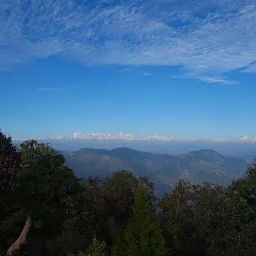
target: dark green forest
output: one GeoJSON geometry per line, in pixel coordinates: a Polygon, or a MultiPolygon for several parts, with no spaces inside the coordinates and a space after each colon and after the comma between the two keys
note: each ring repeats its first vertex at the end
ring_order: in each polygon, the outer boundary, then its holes
{"type": "Polygon", "coordinates": [[[72,169],[67,166],[64,156],[46,144],[40,143],[34,140],[26,141],[17,149],[14,145],[11,138],[0,132],[0,255],[11,255],[96,256],[109,255],[113,256],[146,255],[158,256],[163,255],[177,256],[190,255],[201,256],[205,255],[256,256],[256,162],[251,163],[243,177],[235,180],[227,187],[207,183],[195,185],[182,180],[178,181],[174,189],[160,198],[155,197],[154,184],[145,177],[134,176],[131,172],[123,170],[113,173],[110,177],[103,179],[92,177],[81,179],[75,176],[72,169]]]}

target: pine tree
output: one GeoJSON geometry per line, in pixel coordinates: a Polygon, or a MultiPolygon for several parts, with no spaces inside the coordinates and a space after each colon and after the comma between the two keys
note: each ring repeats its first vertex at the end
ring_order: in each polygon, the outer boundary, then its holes
{"type": "Polygon", "coordinates": [[[95,237],[92,241],[92,242],[88,248],[86,252],[86,256],[105,256],[106,254],[106,243],[104,242],[98,241],[95,237]]]}
{"type": "Polygon", "coordinates": [[[160,230],[156,223],[151,219],[150,212],[150,205],[147,200],[148,196],[146,188],[140,186],[136,193],[135,200],[133,208],[133,216],[131,221],[128,225],[125,231],[122,239],[121,244],[122,255],[144,256],[148,256],[152,255],[156,256],[165,255],[166,251],[164,246],[165,242],[160,230]]]}

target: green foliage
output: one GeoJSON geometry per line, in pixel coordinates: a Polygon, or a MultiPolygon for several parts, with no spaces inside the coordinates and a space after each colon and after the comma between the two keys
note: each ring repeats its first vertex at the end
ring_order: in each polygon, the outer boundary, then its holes
{"type": "Polygon", "coordinates": [[[131,221],[128,225],[125,231],[123,236],[123,240],[120,246],[123,251],[123,255],[141,255],[139,256],[148,255],[165,255],[166,252],[164,246],[165,242],[160,230],[156,223],[151,220],[150,211],[150,207],[147,200],[148,198],[147,190],[142,185],[137,189],[133,210],[133,216],[131,221]]]}
{"type": "MultiPolygon", "coordinates": [[[[196,220],[201,233],[206,238],[207,246],[206,252],[210,255],[253,255],[247,248],[247,254],[244,253],[244,242],[252,237],[249,231],[252,223],[250,219],[250,209],[246,200],[242,198],[240,194],[228,189],[226,190],[217,186],[204,186],[198,191],[199,197],[195,204],[196,220]]],[[[253,242],[247,241],[247,246],[253,242]]],[[[251,246],[251,250],[256,251],[251,246]]]]}
{"type": "Polygon", "coordinates": [[[114,173],[111,177],[107,179],[105,183],[106,197],[106,202],[108,205],[109,211],[113,211],[109,215],[122,219],[122,217],[125,219],[129,219],[132,214],[132,208],[134,201],[135,195],[137,188],[141,185],[145,187],[148,193],[147,194],[149,202],[152,203],[155,198],[154,195],[154,184],[145,177],[141,177],[137,178],[131,172],[127,171],[120,171],[114,173]]]}
{"type": "Polygon", "coordinates": [[[16,240],[20,233],[20,227],[25,223],[27,215],[27,212],[23,210],[25,209],[18,210],[18,209],[10,212],[6,215],[5,219],[1,220],[0,223],[0,248],[7,248],[12,242],[16,240]]]}
{"type": "Polygon", "coordinates": [[[256,159],[255,159],[252,164],[248,167],[246,175],[244,178],[241,178],[237,180],[234,180],[232,184],[229,188],[229,191],[231,191],[236,194],[238,194],[245,200],[246,200],[250,207],[254,212],[255,214],[256,208],[256,163],[256,159]]]}
{"type": "Polygon", "coordinates": [[[89,256],[105,256],[106,254],[106,244],[107,243],[103,242],[98,241],[95,237],[92,241],[92,242],[86,251],[86,255],[89,256]]]}
{"type": "Polygon", "coordinates": [[[17,152],[16,148],[12,145],[12,141],[11,137],[6,137],[0,130],[0,205],[2,201],[4,196],[9,192],[12,186],[12,182],[14,178],[16,173],[16,170],[19,166],[20,162],[20,156],[19,152],[17,152]]]}
{"type": "Polygon", "coordinates": [[[144,186],[147,191],[147,199],[150,206],[151,215],[154,216],[154,208],[153,201],[155,200],[154,193],[154,184],[145,177],[135,177],[131,172],[127,171],[121,171],[115,172],[112,176],[105,180],[104,186],[105,188],[105,199],[106,211],[105,216],[107,217],[108,235],[103,239],[110,243],[115,243],[115,241],[122,232],[125,227],[132,216],[133,212],[133,206],[136,192],[139,186],[144,186]]]}
{"type": "MultiPolygon", "coordinates": [[[[211,184],[192,185],[184,181],[177,182],[174,190],[162,197],[159,202],[160,213],[156,213],[156,199],[154,195],[154,184],[144,177],[137,177],[128,171],[120,171],[115,173],[107,179],[91,178],[78,180],[71,169],[66,165],[64,157],[48,145],[33,141],[27,141],[22,144],[20,153],[12,144],[11,139],[0,132],[0,255],[4,255],[9,245],[18,238],[28,214],[32,217],[32,228],[28,235],[28,244],[20,249],[27,255],[57,255],[101,256],[105,255],[118,256],[144,255],[211,256],[256,256],[256,161],[249,166],[245,176],[236,180],[229,186],[225,188],[211,184]]],[[[212,159],[223,160],[219,154],[204,151],[200,153],[208,160],[212,159]]],[[[128,151],[129,157],[134,157],[137,153],[133,151],[128,151]]],[[[196,159],[199,153],[186,156],[196,159]]],[[[122,155],[123,151],[118,150],[111,153],[122,155]]],[[[143,154],[139,156],[140,160],[150,156],[143,154]]]]}
{"type": "MultiPolygon", "coordinates": [[[[76,198],[80,188],[77,178],[73,174],[72,170],[65,165],[65,160],[63,156],[47,145],[39,143],[33,140],[24,142],[21,146],[21,164],[13,183],[15,183],[12,195],[15,199],[13,206],[14,210],[24,209],[24,211],[32,217],[33,230],[32,230],[34,238],[42,239],[44,242],[46,238],[52,240],[57,234],[61,232],[62,224],[68,217],[73,215],[73,211],[75,210],[76,198]]],[[[20,232],[24,224],[23,222],[19,228],[20,232]]],[[[18,238],[18,233],[16,237],[13,241],[18,238]]]]}
{"type": "Polygon", "coordinates": [[[33,217],[34,221],[40,220],[43,226],[48,225],[52,231],[56,223],[60,220],[62,220],[65,215],[72,214],[72,209],[74,206],[76,195],[78,193],[79,189],[78,183],[71,169],[66,166],[63,156],[47,145],[38,143],[34,140],[25,142],[21,145],[22,159],[21,161],[22,165],[20,170],[18,173],[16,190],[19,197],[19,203],[30,212],[33,217]]]}
{"type": "Polygon", "coordinates": [[[94,237],[91,243],[85,252],[80,250],[76,253],[74,254],[70,254],[67,256],[105,256],[107,255],[106,250],[106,244],[105,242],[101,242],[94,237]]]}
{"type": "Polygon", "coordinates": [[[138,180],[134,177],[132,173],[127,171],[122,171],[114,173],[110,178],[109,177],[106,181],[106,193],[107,191],[106,197],[107,203],[109,206],[109,210],[112,211],[109,215],[113,215],[116,217],[120,218],[124,217],[125,218],[129,217],[131,215],[132,207],[134,199],[135,192],[138,185],[138,180]]]}
{"type": "Polygon", "coordinates": [[[80,251],[86,251],[87,248],[92,238],[92,233],[90,229],[90,224],[88,220],[88,217],[86,213],[83,212],[78,214],[74,217],[68,220],[66,220],[63,226],[62,232],[58,237],[56,240],[59,251],[65,255],[68,254],[74,254],[80,251]]]}
{"type": "Polygon", "coordinates": [[[6,137],[0,130],[0,252],[5,249],[13,238],[15,238],[19,231],[18,224],[23,218],[23,211],[18,209],[14,203],[16,199],[13,195],[13,191],[14,187],[16,174],[20,164],[20,154],[12,144],[12,140],[11,137],[6,137]]]}
{"type": "Polygon", "coordinates": [[[191,255],[193,252],[195,255],[199,255],[202,249],[203,244],[201,240],[200,240],[196,231],[196,227],[194,221],[194,214],[192,208],[195,197],[195,192],[194,188],[190,183],[180,180],[176,185],[175,189],[169,194],[165,194],[159,203],[161,210],[160,216],[159,216],[162,229],[169,248],[172,249],[174,255],[191,255]]]}

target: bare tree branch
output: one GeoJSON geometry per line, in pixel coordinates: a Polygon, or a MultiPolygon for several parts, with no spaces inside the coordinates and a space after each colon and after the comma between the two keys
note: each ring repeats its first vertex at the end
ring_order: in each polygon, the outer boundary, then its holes
{"type": "Polygon", "coordinates": [[[21,232],[19,237],[9,248],[6,255],[9,256],[13,255],[15,251],[19,250],[22,245],[27,243],[27,235],[30,229],[32,221],[30,216],[27,217],[27,218],[24,226],[22,232],[21,232]]]}

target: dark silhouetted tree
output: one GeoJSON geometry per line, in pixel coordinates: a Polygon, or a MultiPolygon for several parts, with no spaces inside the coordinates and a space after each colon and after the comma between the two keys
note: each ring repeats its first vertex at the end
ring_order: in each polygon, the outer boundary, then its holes
{"type": "Polygon", "coordinates": [[[44,249],[44,243],[46,238],[50,239],[60,232],[63,223],[66,217],[73,214],[75,199],[80,188],[78,181],[74,175],[72,170],[66,166],[64,157],[49,146],[32,140],[24,142],[21,146],[22,157],[21,160],[21,168],[17,174],[16,195],[19,206],[27,212],[27,219],[22,232],[19,237],[8,250],[8,255],[12,255],[17,250],[26,242],[26,237],[32,226],[34,230],[34,234],[36,234],[43,239],[43,251],[44,249]]]}
{"type": "Polygon", "coordinates": [[[20,231],[17,227],[20,221],[23,221],[23,212],[18,210],[14,203],[15,201],[15,197],[13,194],[14,187],[16,174],[20,165],[20,154],[12,143],[11,137],[8,137],[0,131],[0,256],[2,251],[6,248],[12,239],[16,237],[20,231]]]}
{"type": "Polygon", "coordinates": [[[5,196],[9,193],[13,186],[12,182],[15,177],[15,175],[20,164],[20,154],[17,150],[15,146],[13,146],[11,137],[6,137],[0,130],[0,209],[1,208],[5,207],[1,203],[3,203],[4,197],[5,196]]]}
{"type": "Polygon", "coordinates": [[[203,250],[202,248],[203,242],[199,239],[194,222],[194,213],[192,208],[196,197],[194,187],[189,182],[185,182],[181,180],[177,182],[177,183],[173,191],[169,194],[166,193],[161,200],[159,204],[161,209],[160,216],[160,221],[164,236],[167,243],[168,248],[171,248],[174,255],[201,255],[203,250]]]}

